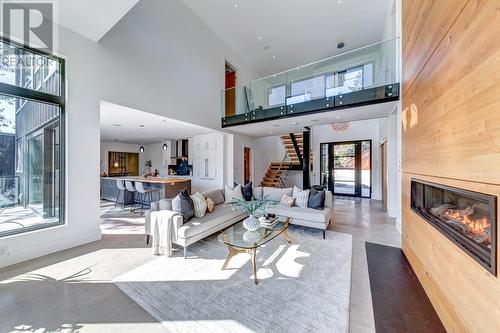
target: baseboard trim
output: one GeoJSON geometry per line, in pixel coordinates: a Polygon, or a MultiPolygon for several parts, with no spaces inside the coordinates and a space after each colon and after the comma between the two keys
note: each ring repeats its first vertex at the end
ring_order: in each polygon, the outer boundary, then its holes
{"type": "Polygon", "coordinates": [[[13,265],[26,261],[38,258],[57,252],[100,240],[102,237],[100,229],[95,231],[60,238],[50,242],[43,242],[24,248],[10,251],[7,256],[1,257],[0,268],[4,268],[13,265]]]}

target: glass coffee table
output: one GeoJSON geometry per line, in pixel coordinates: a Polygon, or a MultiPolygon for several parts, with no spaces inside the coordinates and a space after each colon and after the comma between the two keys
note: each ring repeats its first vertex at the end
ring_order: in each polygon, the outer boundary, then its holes
{"type": "Polygon", "coordinates": [[[231,227],[222,232],[218,237],[218,240],[226,245],[228,249],[228,255],[221,269],[225,270],[231,258],[240,253],[249,253],[252,259],[254,279],[254,283],[258,284],[256,264],[256,254],[257,248],[267,243],[280,235],[289,243],[292,243],[287,232],[289,224],[290,218],[287,218],[283,221],[278,221],[270,227],[266,227],[262,226],[258,229],[254,231],[247,230],[243,225],[243,219],[231,227]]]}

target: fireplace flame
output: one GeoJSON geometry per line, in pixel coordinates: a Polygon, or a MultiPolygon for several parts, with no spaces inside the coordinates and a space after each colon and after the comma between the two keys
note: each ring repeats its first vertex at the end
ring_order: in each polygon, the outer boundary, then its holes
{"type": "Polygon", "coordinates": [[[488,218],[484,217],[475,219],[471,217],[474,211],[472,207],[468,207],[467,209],[463,210],[456,210],[450,209],[446,211],[444,215],[448,218],[460,223],[466,226],[467,232],[479,236],[486,236],[488,242],[491,242],[491,237],[488,232],[491,225],[488,218]]]}

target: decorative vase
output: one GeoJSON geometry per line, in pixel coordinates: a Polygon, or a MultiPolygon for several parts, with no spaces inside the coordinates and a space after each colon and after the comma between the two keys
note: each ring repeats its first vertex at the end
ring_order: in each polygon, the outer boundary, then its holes
{"type": "Polygon", "coordinates": [[[253,231],[257,230],[260,226],[260,222],[255,216],[251,215],[250,216],[246,218],[243,222],[243,226],[249,231],[253,231]]]}
{"type": "Polygon", "coordinates": [[[246,231],[243,235],[243,240],[247,243],[252,244],[256,242],[261,236],[259,231],[253,230],[255,231],[246,231]]]}

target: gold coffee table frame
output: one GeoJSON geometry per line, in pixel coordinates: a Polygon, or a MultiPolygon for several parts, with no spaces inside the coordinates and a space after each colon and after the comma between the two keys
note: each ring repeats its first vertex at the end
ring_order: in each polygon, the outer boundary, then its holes
{"type": "MultiPolygon", "coordinates": [[[[234,227],[234,226],[226,230],[222,234],[222,239],[221,239],[226,246],[228,250],[228,254],[226,259],[222,267],[222,270],[226,270],[229,262],[234,256],[240,253],[246,253],[250,254],[252,260],[254,279],[254,283],[258,285],[256,258],[256,254],[257,248],[265,244],[274,239],[280,235],[289,243],[293,243],[292,242],[288,234],[288,230],[290,219],[288,216],[284,222],[283,220],[284,225],[279,230],[270,228],[260,227],[265,230],[261,238],[257,240],[252,244],[247,247],[240,247],[233,245],[226,233],[226,231],[234,227]]],[[[237,223],[243,223],[241,221],[237,223]]]]}

